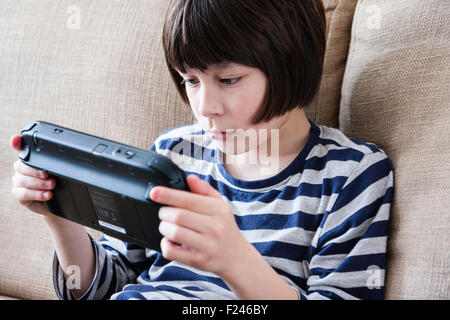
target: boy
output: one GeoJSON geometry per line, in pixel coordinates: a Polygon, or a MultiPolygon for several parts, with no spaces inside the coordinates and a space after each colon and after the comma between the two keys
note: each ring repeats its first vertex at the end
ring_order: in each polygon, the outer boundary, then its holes
{"type": "MultiPolygon", "coordinates": [[[[336,129],[319,126],[307,119],[303,109],[312,101],[320,83],[325,47],[325,17],[320,0],[298,1],[177,0],[170,3],[163,31],[163,46],[167,64],[178,91],[194,112],[198,123],[166,130],[155,142],[151,149],[170,158],[186,171],[190,193],[157,186],[151,190],[151,199],[164,205],[160,210],[161,253],[104,236],[98,242],[91,239],[81,226],[59,218],[46,211],[41,203],[54,187],[54,181],[18,161],[15,165],[13,195],[18,201],[32,210],[43,214],[55,241],[54,282],[58,297],[65,299],[236,299],[379,299],[383,297],[388,219],[393,187],[392,166],[385,153],[372,144],[352,140],[336,129]],[[73,264],[81,269],[80,289],[69,289],[65,281],[73,264]],[[277,166],[269,165],[260,157],[264,150],[270,150],[269,160],[276,160],[277,166]]],[[[20,148],[20,136],[12,139],[13,147],[20,148]]]]}

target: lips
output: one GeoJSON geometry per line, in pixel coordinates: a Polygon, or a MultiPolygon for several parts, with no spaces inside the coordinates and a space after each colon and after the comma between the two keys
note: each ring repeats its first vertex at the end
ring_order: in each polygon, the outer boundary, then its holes
{"type": "Polygon", "coordinates": [[[219,131],[213,130],[215,131],[208,131],[208,133],[213,139],[220,140],[225,140],[232,136],[234,131],[228,130],[228,132],[226,131],[219,131]]]}

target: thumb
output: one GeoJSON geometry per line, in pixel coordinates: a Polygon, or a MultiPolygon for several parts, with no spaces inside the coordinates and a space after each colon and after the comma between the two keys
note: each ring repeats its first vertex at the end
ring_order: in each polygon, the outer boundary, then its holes
{"type": "Polygon", "coordinates": [[[15,150],[20,151],[21,151],[22,146],[21,145],[21,136],[17,135],[15,135],[10,138],[10,144],[15,150]]]}
{"type": "Polygon", "coordinates": [[[207,196],[218,197],[222,198],[221,194],[208,183],[208,182],[201,179],[196,175],[195,174],[191,174],[186,178],[188,186],[191,191],[192,192],[203,195],[207,196]]]}

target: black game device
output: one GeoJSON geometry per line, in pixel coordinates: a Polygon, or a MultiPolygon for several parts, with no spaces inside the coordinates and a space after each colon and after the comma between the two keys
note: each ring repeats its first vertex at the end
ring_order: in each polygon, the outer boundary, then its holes
{"type": "Polygon", "coordinates": [[[155,152],[137,148],[41,121],[28,123],[21,133],[22,149],[19,155],[22,163],[43,171],[55,178],[56,182],[52,199],[44,203],[51,213],[57,215],[125,241],[134,243],[144,247],[160,251],[160,242],[162,237],[158,230],[159,224],[158,211],[161,205],[150,200],[150,189],[159,185],[188,191],[185,173],[169,159],[155,152]]]}

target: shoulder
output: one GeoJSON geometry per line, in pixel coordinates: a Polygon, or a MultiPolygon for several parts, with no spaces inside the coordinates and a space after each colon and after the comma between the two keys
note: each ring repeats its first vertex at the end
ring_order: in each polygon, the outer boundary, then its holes
{"type": "Polygon", "coordinates": [[[365,142],[355,138],[350,138],[338,129],[321,125],[316,125],[316,129],[318,132],[318,141],[312,154],[316,156],[324,159],[324,161],[334,160],[336,165],[347,163],[348,170],[352,172],[362,166],[368,166],[380,161],[384,161],[391,166],[391,163],[385,151],[375,144],[370,142],[365,142]]]}
{"type": "Polygon", "coordinates": [[[152,150],[164,153],[165,150],[172,150],[176,146],[181,144],[184,145],[189,145],[195,143],[200,145],[208,142],[207,140],[207,136],[197,123],[188,124],[179,126],[163,131],[155,141],[152,147],[152,150]]]}
{"type": "Polygon", "coordinates": [[[163,131],[159,137],[155,141],[150,150],[158,153],[168,158],[183,169],[188,170],[198,166],[202,166],[204,161],[209,162],[213,162],[215,156],[214,147],[214,142],[197,123],[193,123],[176,127],[163,131]]]}

